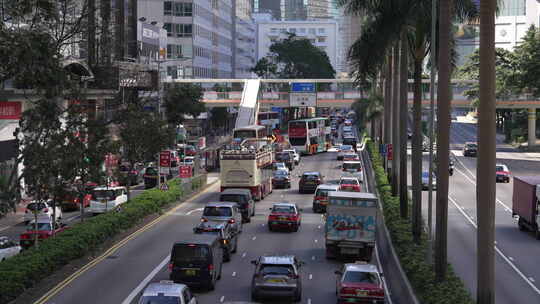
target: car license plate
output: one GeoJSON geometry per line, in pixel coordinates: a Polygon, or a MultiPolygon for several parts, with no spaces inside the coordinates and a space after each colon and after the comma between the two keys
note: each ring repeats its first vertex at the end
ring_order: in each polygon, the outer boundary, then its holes
{"type": "Polygon", "coordinates": [[[356,290],[356,295],[359,296],[365,296],[367,295],[367,291],[361,290],[356,290]]]}
{"type": "Polygon", "coordinates": [[[185,274],[188,276],[195,276],[196,274],[196,270],[194,269],[187,269],[186,271],[185,269],[185,274]]]}
{"type": "Polygon", "coordinates": [[[358,254],[359,250],[358,248],[341,248],[341,253],[344,254],[358,254]]]}
{"type": "Polygon", "coordinates": [[[272,283],[284,283],[286,282],[282,279],[268,279],[267,282],[272,283]]]}
{"type": "Polygon", "coordinates": [[[286,221],[287,219],[287,217],[279,217],[279,220],[282,221],[286,221]]]}

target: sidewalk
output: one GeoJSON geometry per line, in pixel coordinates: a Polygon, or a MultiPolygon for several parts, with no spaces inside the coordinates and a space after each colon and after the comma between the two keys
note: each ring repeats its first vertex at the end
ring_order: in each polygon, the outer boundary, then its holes
{"type": "Polygon", "coordinates": [[[21,200],[21,201],[16,207],[16,212],[10,212],[0,219],[0,233],[5,230],[13,226],[22,222],[23,221],[23,217],[27,206],[30,202],[30,200],[21,200]]]}

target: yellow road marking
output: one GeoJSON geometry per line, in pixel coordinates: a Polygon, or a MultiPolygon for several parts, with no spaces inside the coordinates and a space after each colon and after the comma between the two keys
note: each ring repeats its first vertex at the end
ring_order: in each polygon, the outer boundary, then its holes
{"type": "Polygon", "coordinates": [[[139,229],[117,243],[107,250],[101,255],[91,261],[54,287],[37,300],[34,304],[44,304],[51,298],[72,282],[74,280],[93,267],[115,252],[128,242],[147,230],[170,215],[175,212],[181,207],[190,202],[196,199],[200,196],[208,192],[217,185],[217,180],[207,188],[183,203],[178,205],[159,217],[139,229]]]}

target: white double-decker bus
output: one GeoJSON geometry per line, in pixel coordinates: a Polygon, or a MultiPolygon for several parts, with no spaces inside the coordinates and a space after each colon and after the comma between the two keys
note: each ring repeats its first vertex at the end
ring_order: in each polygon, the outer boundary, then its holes
{"type": "Polygon", "coordinates": [[[301,119],[289,121],[288,130],[288,135],[291,146],[301,153],[309,155],[327,151],[328,146],[327,137],[329,138],[330,130],[327,130],[327,125],[328,118],[310,118],[306,119],[301,119]]]}
{"type": "Polygon", "coordinates": [[[270,130],[274,129],[279,128],[280,121],[278,112],[268,111],[270,112],[259,112],[258,115],[258,124],[266,127],[270,129],[270,130]]]}

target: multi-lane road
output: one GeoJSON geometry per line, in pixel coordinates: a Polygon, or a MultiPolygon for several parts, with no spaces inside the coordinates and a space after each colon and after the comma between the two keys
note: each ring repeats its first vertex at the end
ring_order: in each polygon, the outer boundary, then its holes
{"type": "MultiPolygon", "coordinates": [[[[249,224],[245,224],[243,231],[240,235],[238,251],[229,262],[224,264],[222,276],[214,291],[210,292],[194,290],[200,303],[219,303],[233,301],[250,301],[250,286],[254,268],[250,261],[264,254],[293,254],[306,263],[301,270],[302,274],[303,291],[301,303],[332,303],[336,302],[334,271],[339,268],[339,262],[326,260],[324,246],[324,223],[321,215],[313,213],[311,209],[313,196],[309,194],[298,194],[298,175],[305,171],[320,171],[325,177],[326,182],[339,180],[340,175],[339,164],[336,160],[336,153],[329,152],[302,158],[300,165],[292,171],[292,189],[275,189],[272,194],[256,204],[256,215],[249,224]],[[297,233],[277,232],[269,232],[266,221],[272,203],[281,201],[295,202],[303,209],[302,225],[297,233]]],[[[198,224],[204,204],[218,199],[219,181],[201,194],[181,204],[163,217],[152,226],[145,229],[125,243],[120,242],[116,250],[109,255],[101,257],[83,272],[77,272],[72,280],[56,286],[45,296],[36,302],[53,304],[72,303],[84,304],[97,303],[136,303],[141,292],[148,283],[168,279],[167,262],[172,244],[192,234],[192,228],[198,224]]],[[[371,260],[376,263],[376,258],[371,260]]]]}
{"type": "MultiPolygon", "coordinates": [[[[496,303],[501,304],[528,303],[540,303],[540,269],[538,261],[540,254],[540,242],[536,240],[532,234],[520,231],[517,226],[517,220],[512,218],[512,195],[513,181],[509,183],[498,183],[495,219],[495,242],[496,254],[495,267],[496,303]]],[[[471,141],[476,141],[476,124],[453,121],[450,138],[452,153],[455,157],[455,170],[454,175],[450,177],[449,192],[448,239],[448,258],[457,274],[462,278],[467,288],[471,291],[473,298],[476,293],[477,277],[476,273],[477,257],[476,214],[483,211],[476,208],[476,178],[490,178],[495,179],[495,177],[476,177],[476,170],[477,159],[473,157],[462,157],[461,149],[464,142],[471,141]]],[[[509,168],[513,175],[537,175],[540,169],[540,158],[535,159],[535,155],[521,153],[504,144],[502,135],[497,135],[497,162],[506,164],[509,168]]],[[[427,217],[427,191],[423,193],[423,207],[424,217],[427,217]]],[[[424,171],[427,170],[427,154],[424,160],[424,171]]],[[[433,215],[436,210],[434,202],[433,215]]]]}

